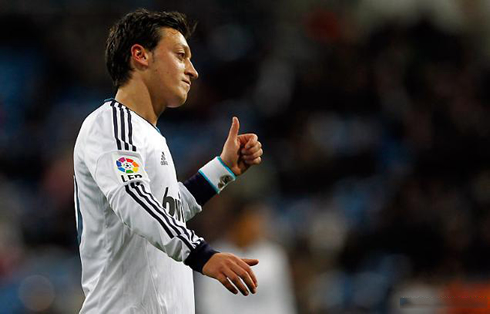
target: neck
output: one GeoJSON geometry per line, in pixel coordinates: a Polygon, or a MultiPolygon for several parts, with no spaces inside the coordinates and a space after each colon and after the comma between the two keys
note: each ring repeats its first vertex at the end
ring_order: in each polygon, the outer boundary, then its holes
{"type": "Polygon", "coordinates": [[[118,88],[115,99],[142,117],[155,126],[157,125],[157,120],[165,108],[157,100],[153,99],[147,86],[142,81],[136,80],[131,80],[130,82],[118,88]]]}

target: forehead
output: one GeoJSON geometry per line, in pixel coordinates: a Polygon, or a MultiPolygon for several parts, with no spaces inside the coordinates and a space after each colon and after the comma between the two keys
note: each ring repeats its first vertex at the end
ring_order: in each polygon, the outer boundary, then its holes
{"type": "Polygon", "coordinates": [[[181,46],[187,49],[189,49],[189,47],[187,41],[183,35],[178,31],[174,29],[165,27],[160,29],[160,33],[161,37],[158,46],[163,46],[171,48],[172,47],[181,46]]]}

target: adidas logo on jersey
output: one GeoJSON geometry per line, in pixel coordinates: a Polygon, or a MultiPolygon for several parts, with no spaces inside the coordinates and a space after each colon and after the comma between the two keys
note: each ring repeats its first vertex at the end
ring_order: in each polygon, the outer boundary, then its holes
{"type": "Polygon", "coordinates": [[[161,165],[168,165],[168,163],[165,156],[164,152],[162,152],[161,155],[161,162],[160,160],[161,165]]]}

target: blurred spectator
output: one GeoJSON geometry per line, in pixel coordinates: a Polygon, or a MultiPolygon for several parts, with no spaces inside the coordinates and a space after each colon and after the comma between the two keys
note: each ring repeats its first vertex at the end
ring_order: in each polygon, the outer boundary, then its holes
{"type": "Polygon", "coordinates": [[[257,293],[246,298],[234,295],[223,289],[221,285],[200,276],[196,284],[196,293],[197,313],[203,314],[220,313],[255,314],[289,314],[296,313],[294,292],[292,288],[291,277],[287,254],[282,247],[270,240],[267,234],[271,227],[272,221],[269,215],[270,210],[263,204],[259,202],[252,202],[248,203],[235,203],[228,214],[230,215],[226,236],[214,243],[217,250],[230,252],[239,256],[250,256],[259,260],[259,264],[253,268],[258,280],[258,288],[257,293]]]}

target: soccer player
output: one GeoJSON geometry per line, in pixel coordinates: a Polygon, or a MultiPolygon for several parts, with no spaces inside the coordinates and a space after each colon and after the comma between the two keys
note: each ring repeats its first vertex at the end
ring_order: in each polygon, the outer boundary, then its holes
{"type": "Polygon", "coordinates": [[[256,265],[258,260],[237,257],[231,254],[216,252],[203,239],[186,227],[186,222],[199,212],[207,201],[250,167],[261,163],[262,147],[255,134],[238,134],[239,122],[235,116],[221,154],[202,167],[196,174],[183,183],[177,181],[174,164],[164,136],[156,126],[159,117],[165,109],[179,107],[185,102],[193,80],[199,76],[191,61],[191,51],[186,40],[194,30],[183,14],[175,12],[151,12],[141,9],[125,16],[111,28],[106,47],[106,64],[117,91],[115,97],[107,100],[84,120],[74,148],[75,192],[75,203],[82,269],[82,287],[86,297],[80,313],[194,313],[194,292],[192,269],[220,281],[230,292],[246,295],[257,292],[257,280],[250,266],[256,265]]]}

